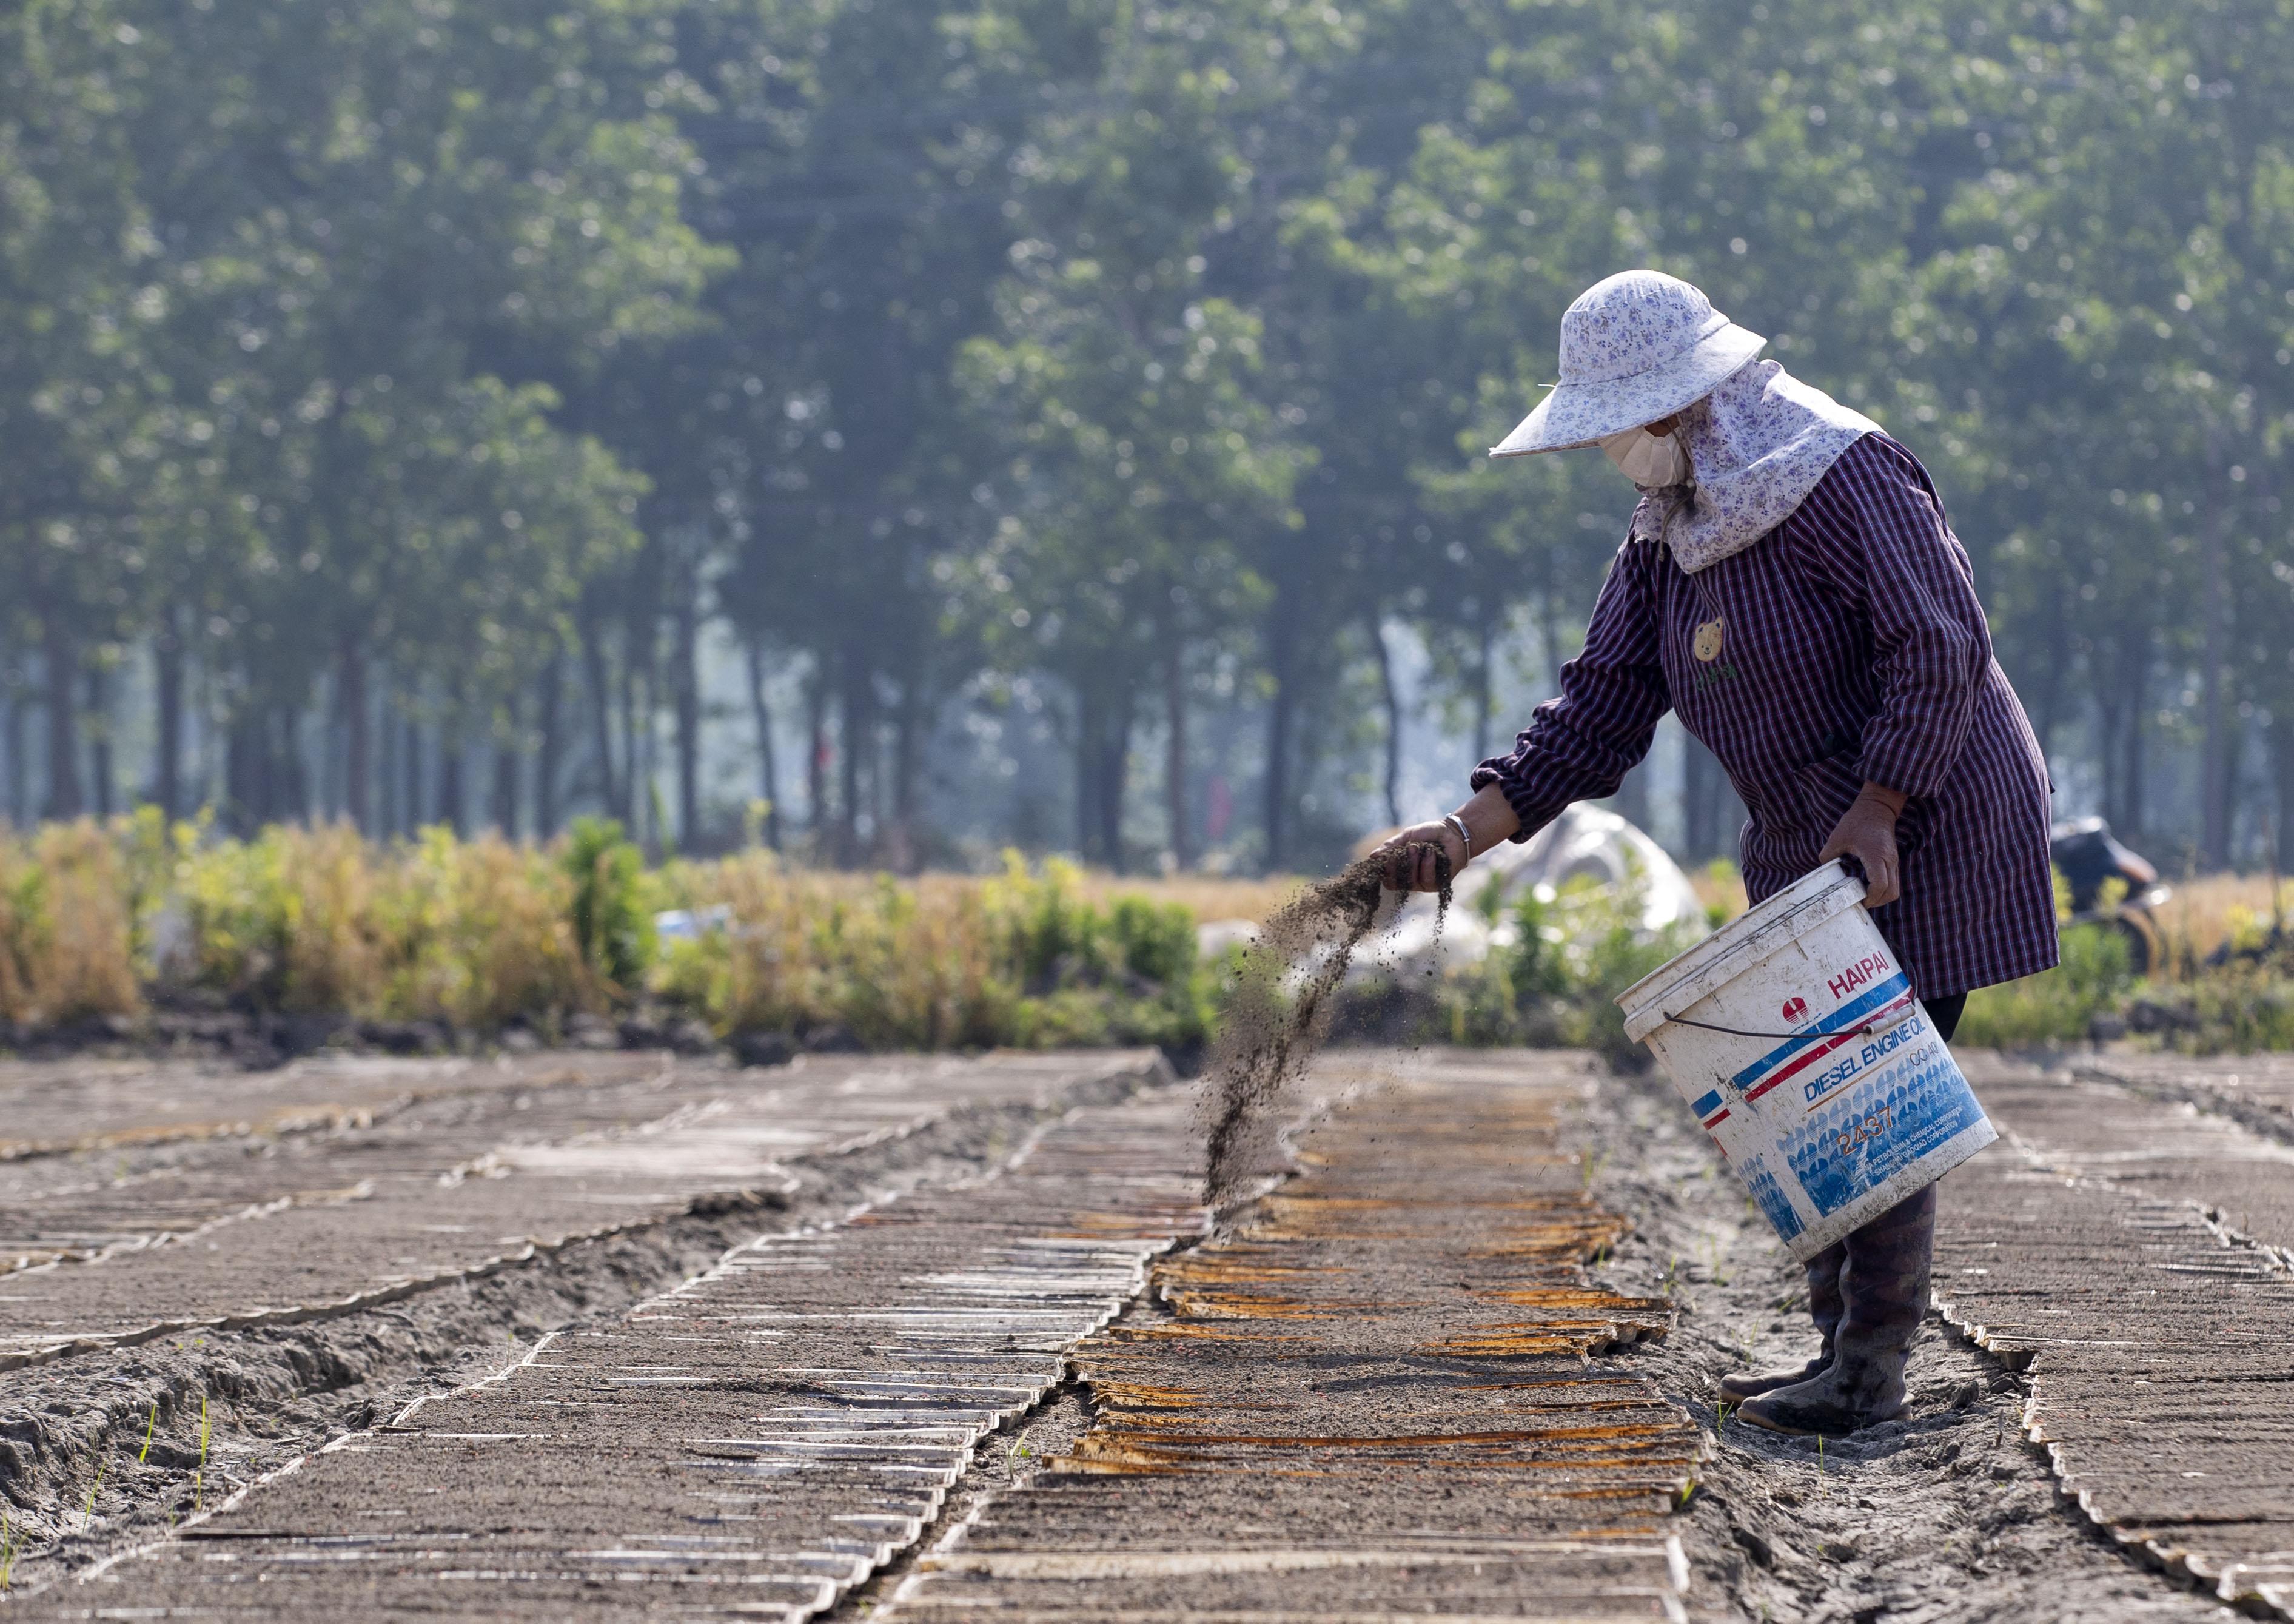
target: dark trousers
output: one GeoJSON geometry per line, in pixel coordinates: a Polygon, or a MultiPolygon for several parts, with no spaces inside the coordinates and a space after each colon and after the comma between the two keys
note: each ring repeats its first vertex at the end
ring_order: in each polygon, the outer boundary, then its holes
{"type": "MultiPolygon", "coordinates": [[[[1829,1352],[1844,1330],[1856,1342],[1908,1345],[1927,1308],[1937,1186],[1932,1183],[1812,1258],[1806,1266],[1811,1316],[1829,1352]]],[[[1928,1015],[1947,1043],[1954,1035],[1967,998],[1964,993],[1923,1003],[1928,1015]]]]}

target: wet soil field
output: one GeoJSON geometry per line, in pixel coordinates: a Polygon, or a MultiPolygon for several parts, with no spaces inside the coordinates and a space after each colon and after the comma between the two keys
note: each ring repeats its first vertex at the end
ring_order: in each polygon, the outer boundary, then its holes
{"type": "Polygon", "coordinates": [[[932,1620],[2223,1620],[2294,1612],[2294,1066],[2098,1053],[2045,1067],[1964,1056],[2003,1140],[1944,1185],[1934,1313],[1916,1352],[1909,1417],[1825,1447],[1747,1430],[1711,1402],[1729,1369],[1806,1356],[1797,1274],[1668,1087],[1566,1053],[1330,1052],[1320,1056],[1206,1210],[1200,1101],[1152,1052],[942,1059],[818,1056],[764,1071],[627,1052],[473,1060],[312,1060],[259,1074],[173,1063],[66,1062],[0,1067],[0,1617],[859,1618],[932,1620]]]}

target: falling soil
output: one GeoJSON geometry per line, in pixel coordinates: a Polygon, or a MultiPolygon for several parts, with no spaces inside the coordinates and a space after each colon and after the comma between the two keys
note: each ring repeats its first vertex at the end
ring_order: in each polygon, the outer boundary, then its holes
{"type": "MultiPolygon", "coordinates": [[[[1249,1127],[1263,1120],[1317,1052],[1329,1027],[1333,995],[1343,982],[1354,951],[1374,926],[1394,858],[1391,854],[1373,854],[1309,889],[1272,916],[1245,954],[1238,995],[1224,1016],[1206,1070],[1207,1157],[1205,1201],[1216,1210],[1232,1205],[1249,1177],[1249,1127]]],[[[1452,898],[1452,865],[1441,846],[1428,843],[1409,848],[1410,859],[1431,853],[1437,881],[1436,940],[1452,898]]]]}

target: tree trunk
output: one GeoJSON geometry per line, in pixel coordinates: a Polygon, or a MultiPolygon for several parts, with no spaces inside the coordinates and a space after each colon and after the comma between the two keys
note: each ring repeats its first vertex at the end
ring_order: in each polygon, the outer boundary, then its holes
{"type": "Polygon", "coordinates": [[[701,698],[698,663],[698,622],[697,588],[688,580],[680,592],[675,618],[676,645],[673,654],[672,683],[677,734],[676,745],[679,841],[688,851],[696,849],[702,838],[699,779],[701,698]]]}
{"type": "MultiPolygon", "coordinates": [[[[2274,815],[2271,821],[2268,852],[2274,881],[2281,879],[2288,855],[2285,848],[2290,818],[2294,818],[2294,717],[2273,712],[2267,735],[2274,786],[2274,815]]],[[[2282,905],[2275,893],[2273,901],[2273,921],[2279,920],[2282,905]]]]}
{"type": "Polygon", "coordinates": [[[1373,613],[1368,626],[1380,686],[1381,703],[1386,721],[1383,746],[1383,794],[1387,824],[1397,826],[1403,822],[1398,800],[1402,743],[1403,712],[1390,654],[1384,636],[1382,618],[1373,613]]]}
{"type": "Polygon", "coordinates": [[[370,716],[368,660],[356,636],[345,636],[338,649],[338,675],[344,725],[345,801],[350,822],[362,833],[373,827],[370,716]]]}
{"type": "Polygon", "coordinates": [[[1093,846],[1097,822],[1094,801],[1097,788],[1095,777],[1096,747],[1099,727],[1096,698],[1086,690],[1078,693],[1075,741],[1075,849],[1078,855],[1087,862],[1094,854],[1093,846]]]}
{"type": "Polygon", "coordinates": [[[1720,783],[1724,774],[1711,751],[1692,736],[1684,740],[1683,771],[1683,846],[1685,854],[1693,862],[1705,862],[1719,854],[1720,783]]]}
{"type": "Polygon", "coordinates": [[[292,705],[279,707],[273,723],[279,764],[277,784],[284,805],[273,814],[274,821],[283,821],[281,812],[305,824],[313,819],[312,785],[299,734],[300,713],[292,705]]]}
{"type": "Polygon", "coordinates": [[[859,816],[862,806],[860,773],[863,755],[867,750],[873,722],[864,658],[857,648],[848,645],[842,658],[843,680],[840,710],[841,774],[840,791],[842,821],[835,859],[842,865],[850,866],[859,860],[859,816]]]}
{"type": "Polygon", "coordinates": [[[257,727],[245,713],[234,714],[227,725],[224,744],[224,822],[226,829],[236,833],[247,833],[256,819],[262,773],[257,727]]]}
{"type": "Polygon", "coordinates": [[[1649,766],[1645,758],[1630,768],[1622,781],[1614,800],[1614,809],[1629,822],[1646,832],[1650,822],[1649,766]]]}
{"type": "Polygon", "coordinates": [[[254,709],[244,722],[248,777],[248,793],[242,801],[241,832],[251,833],[273,819],[277,798],[278,767],[273,714],[267,709],[254,709]]]}
{"type": "Polygon", "coordinates": [[[1263,818],[1266,847],[1265,865],[1270,872],[1281,873],[1289,857],[1287,844],[1289,786],[1289,770],[1296,709],[1292,638],[1288,621],[1278,618],[1272,640],[1270,665],[1273,686],[1268,713],[1263,818]]]}
{"type": "Polygon", "coordinates": [[[807,722],[809,740],[807,760],[807,826],[816,847],[819,846],[828,828],[828,769],[830,756],[826,686],[817,661],[806,682],[807,722]]]}
{"type": "Polygon", "coordinates": [[[184,816],[183,773],[183,755],[184,652],[178,606],[170,604],[162,611],[154,641],[157,718],[157,757],[153,794],[164,817],[171,821],[184,816]]]}
{"type": "Polygon", "coordinates": [[[2126,828],[2122,814],[2124,778],[2119,741],[2126,710],[2116,684],[2101,684],[2095,696],[2096,753],[2102,815],[2115,831],[2126,828]]]}
{"type": "Polygon", "coordinates": [[[640,713],[650,709],[640,705],[638,691],[641,680],[634,627],[625,628],[625,645],[622,664],[620,701],[624,766],[622,786],[623,800],[618,814],[633,836],[640,832],[639,817],[649,805],[649,792],[652,787],[651,731],[649,721],[640,729],[640,713]]]}
{"type": "Polygon", "coordinates": [[[386,698],[379,718],[380,744],[378,774],[380,799],[376,824],[377,832],[385,838],[397,835],[407,826],[401,819],[401,797],[403,786],[401,770],[401,735],[395,708],[388,701],[394,688],[386,671],[382,689],[386,698]]]}
{"type": "Polygon", "coordinates": [[[1097,797],[1101,822],[1100,844],[1103,862],[1116,873],[1125,873],[1126,860],[1122,827],[1127,789],[1129,737],[1133,725],[1134,704],[1127,694],[1108,717],[1100,766],[1101,784],[1097,797]]]}
{"type": "Polygon", "coordinates": [[[1561,650],[1561,632],[1553,548],[1548,547],[1542,554],[1542,586],[1539,597],[1541,644],[1548,675],[1549,696],[1560,693],[1560,669],[1563,663],[1561,650]]]}
{"type": "Polygon", "coordinates": [[[2138,702],[2127,730],[2126,805],[2129,821],[2129,828],[2123,838],[2133,841],[2148,835],[2147,761],[2145,718],[2138,702]]]}
{"type": "Polygon", "coordinates": [[[21,706],[11,685],[0,688],[0,815],[11,823],[20,824],[22,788],[25,765],[21,752],[19,719],[21,706]]]}
{"type": "Polygon", "coordinates": [[[1166,662],[1165,675],[1166,744],[1165,784],[1170,850],[1175,866],[1183,872],[1193,867],[1195,857],[1186,790],[1187,763],[1187,714],[1184,647],[1175,640],[1166,662]]]}
{"type": "Polygon", "coordinates": [[[767,682],[763,650],[757,639],[750,638],[745,645],[746,669],[760,769],[760,794],[764,808],[762,833],[769,848],[777,851],[782,849],[781,811],[771,711],[767,694],[767,682]]]}
{"type": "Polygon", "coordinates": [[[901,873],[915,873],[921,866],[916,831],[921,776],[918,767],[924,721],[920,696],[923,684],[913,678],[903,684],[896,725],[892,755],[892,796],[891,831],[893,865],[901,873]]]}
{"type": "Polygon", "coordinates": [[[459,837],[468,832],[463,782],[467,743],[460,735],[461,708],[458,698],[448,706],[447,717],[439,728],[440,763],[438,777],[439,818],[459,837]]]}
{"type": "Polygon", "coordinates": [[[11,689],[4,700],[4,727],[8,772],[8,811],[11,821],[20,828],[30,821],[31,812],[29,759],[26,748],[25,722],[27,708],[20,695],[11,689]]]}
{"type": "Polygon", "coordinates": [[[77,686],[78,662],[77,645],[62,614],[51,611],[42,613],[42,646],[47,730],[47,817],[75,818],[85,810],[78,755],[79,734],[77,686]]]}
{"type": "Polygon", "coordinates": [[[538,740],[534,800],[536,840],[546,842],[555,837],[560,824],[558,789],[563,746],[561,710],[565,682],[563,649],[553,652],[539,676],[540,693],[537,699],[538,740]]]}
{"type": "Polygon", "coordinates": [[[593,620],[585,620],[581,626],[582,653],[592,722],[592,749],[596,759],[602,811],[608,816],[616,816],[622,804],[614,762],[612,735],[613,694],[599,625],[593,620]]]}
{"type": "Polygon", "coordinates": [[[1490,734],[1493,724],[1494,686],[1493,666],[1495,629],[1493,621],[1485,613],[1477,629],[1477,644],[1476,669],[1474,758],[1477,763],[1490,756],[1490,734]]]}
{"type": "Polygon", "coordinates": [[[504,839],[514,840],[520,836],[519,783],[520,755],[514,743],[496,743],[491,750],[492,782],[489,797],[491,821],[504,839]]]}
{"type": "Polygon", "coordinates": [[[101,663],[90,666],[86,674],[90,729],[90,751],[95,815],[107,819],[116,811],[116,783],[111,729],[110,686],[106,669],[101,663]]]}
{"type": "MultiPolygon", "coordinates": [[[[2226,556],[2231,504],[2227,492],[2218,488],[2202,534],[2201,666],[2203,722],[2200,798],[2201,817],[2200,852],[2201,865],[2212,870],[2225,866],[2229,860],[2232,820],[2230,734],[2235,724],[2228,693],[2227,655],[2230,635],[2230,605],[2226,556]]],[[[2209,434],[2206,457],[2210,475],[2220,481],[2225,455],[2219,429],[2209,434]]]]}
{"type": "Polygon", "coordinates": [[[430,820],[430,809],[425,799],[424,744],[422,731],[415,716],[410,713],[403,721],[401,730],[403,744],[406,829],[409,833],[419,832],[430,820]]]}

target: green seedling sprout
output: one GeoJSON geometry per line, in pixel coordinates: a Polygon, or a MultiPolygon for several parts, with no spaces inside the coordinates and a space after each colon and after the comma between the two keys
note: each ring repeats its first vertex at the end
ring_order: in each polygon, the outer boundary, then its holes
{"type": "Polygon", "coordinates": [[[1016,1481],[1018,1461],[1036,1459],[1029,1441],[1030,1433],[1024,1428],[1007,1450],[1005,1458],[1007,1480],[1016,1481]]]}
{"type": "Polygon", "coordinates": [[[12,1526],[6,1513],[0,1513],[0,1593],[4,1593],[12,1584],[12,1569],[21,1547],[21,1531],[12,1526]]]}
{"type": "Polygon", "coordinates": [[[88,1492],[83,1507],[82,1526],[84,1533],[92,1523],[93,1508],[108,1469],[109,1455],[100,1458],[98,1471],[88,1492]]]}
{"type": "Polygon", "coordinates": [[[147,1433],[137,1458],[137,1463],[140,1466],[146,1462],[156,1428],[158,1404],[156,1401],[152,1404],[147,1425],[147,1433]]]}
{"type": "Polygon", "coordinates": [[[1817,1441],[1817,1466],[1818,1480],[1818,1495],[1820,1499],[1829,1498],[1825,1470],[1825,1438],[1820,1433],[1817,1441]]]}
{"type": "Polygon", "coordinates": [[[1731,1405],[1723,1399],[1716,1407],[1716,1440],[1723,1433],[1732,1409],[1731,1405]]]}
{"type": "Polygon", "coordinates": [[[199,1455],[194,1478],[194,1512],[200,1510],[203,1488],[204,1466],[208,1449],[210,1433],[207,1397],[203,1393],[200,1404],[199,1455]]]}

